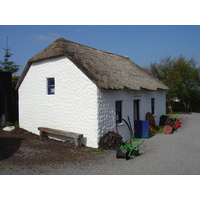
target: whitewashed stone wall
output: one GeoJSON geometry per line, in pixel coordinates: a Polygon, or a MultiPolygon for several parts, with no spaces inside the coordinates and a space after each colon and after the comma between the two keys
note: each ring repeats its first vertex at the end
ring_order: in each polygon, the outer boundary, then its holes
{"type": "MultiPolygon", "coordinates": [[[[98,103],[99,107],[98,108],[98,114],[99,128],[98,130],[99,134],[99,138],[103,135],[109,131],[116,131],[116,127],[115,104],[116,101],[122,101],[122,118],[124,118],[127,122],[128,120],[127,116],[129,116],[133,130],[134,130],[134,106],[133,101],[136,100],[140,100],[140,120],[145,120],[147,112],[151,112],[151,98],[155,98],[155,115],[154,115],[157,126],[159,124],[160,116],[164,114],[166,114],[166,105],[165,107],[166,95],[165,97],[166,92],[164,91],[140,91],[139,90],[140,94],[137,98],[134,91],[124,90],[104,90],[100,89],[98,93],[99,94],[98,103]]],[[[123,137],[124,141],[130,139],[130,134],[127,126],[125,123],[121,123],[118,127],[119,134],[120,133],[123,137]]]]}
{"type": "Polygon", "coordinates": [[[70,60],[65,57],[59,57],[61,58],[56,58],[46,61],[47,60],[33,63],[19,89],[19,119],[20,127],[30,131],[36,134],[39,134],[37,128],[41,126],[46,127],[69,131],[80,133],[84,134],[84,144],[91,147],[97,147],[97,129],[98,125],[97,118],[97,86],[91,82],[70,60]],[[52,77],[55,77],[55,95],[47,95],[47,79],[52,77]]]}

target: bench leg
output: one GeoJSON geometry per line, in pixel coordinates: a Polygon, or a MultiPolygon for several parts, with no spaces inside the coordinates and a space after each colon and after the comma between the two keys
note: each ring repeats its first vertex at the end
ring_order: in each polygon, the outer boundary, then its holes
{"type": "Polygon", "coordinates": [[[43,138],[44,134],[44,132],[42,131],[40,131],[40,136],[39,134],[40,140],[43,138]]]}
{"type": "Polygon", "coordinates": [[[75,138],[75,146],[77,147],[81,146],[81,138],[75,138]]]}

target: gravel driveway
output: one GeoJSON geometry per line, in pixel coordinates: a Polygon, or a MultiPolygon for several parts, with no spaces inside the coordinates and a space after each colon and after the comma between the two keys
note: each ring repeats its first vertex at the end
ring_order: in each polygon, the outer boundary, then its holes
{"type": "Polygon", "coordinates": [[[182,125],[177,131],[172,134],[163,134],[165,133],[158,134],[146,140],[141,147],[140,151],[142,155],[126,161],[125,159],[116,159],[116,151],[112,150],[106,151],[100,155],[98,160],[83,161],[74,163],[65,162],[61,164],[53,164],[49,165],[16,167],[9,169],[0,170],[0,174],[58,174],[65,175],[69,174],[76,175],[91,175],[89,174],[98,175],[115,175],[119,174],[132,175],[200,175],[200,158],[198,154],[200,151],[200,114],[192,113],[190,114],[180,114],[179,117],[181,119],[182,125]]]}

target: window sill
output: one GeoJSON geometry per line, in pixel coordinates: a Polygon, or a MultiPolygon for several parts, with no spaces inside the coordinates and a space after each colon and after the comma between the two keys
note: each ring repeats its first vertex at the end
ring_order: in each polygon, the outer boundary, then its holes
{"type": "Polygon", "coordinates": [[[123,126],[124,124],[125,123],[122,122],[118,123],[118,126],[123,126]]]}

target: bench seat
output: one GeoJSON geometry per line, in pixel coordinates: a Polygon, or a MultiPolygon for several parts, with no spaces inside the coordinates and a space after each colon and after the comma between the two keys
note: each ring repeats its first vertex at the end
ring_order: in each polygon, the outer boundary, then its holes
{"type": "Polygon", "coordinates": [[[81,139],[83,138],[83,134],[76,133],[64,131],[50,128],[44,127],[38,127],[39,132],[40,130],[40,134],[39,136],[41,140],[42,138],[45,134],[45,133],[49,133],[57,135],[60,135],[72,138],[75,140],[75,146],[77,147],[82,145],[81,139]]]}

